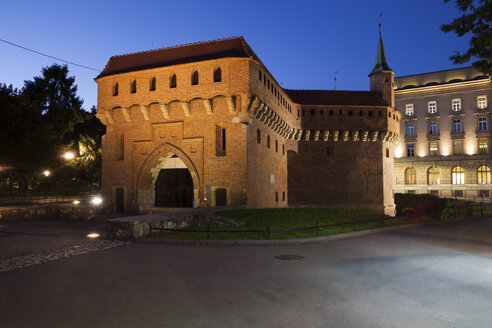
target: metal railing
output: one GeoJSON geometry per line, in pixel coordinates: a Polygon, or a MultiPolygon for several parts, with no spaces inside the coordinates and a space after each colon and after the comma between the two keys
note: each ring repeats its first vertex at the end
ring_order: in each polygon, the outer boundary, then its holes
{"type": "MultiPolygon", "coordinates": [[[[267,240],[270,240],[272,233],[281,232],[291,232],[298,231],[313,230],[313,237],[319,237],[320,229],[327,228],[333,228],[345,226],[351,226],[352,231],[357,231],[357,225],[372,223],[379,223],[384,227],[386,223],[391,223],[398,220],[405,224],[423,222],[436,222],[442,220],[442,218],[432,218],[424,214],[436,214],[434,213],[426,213],[416,216],[400,216],[390,217],[382,216],[376,219],[359,220],[356,218],[344,222],[320,225],[317,219],[314,226],[297,227],[287,228],[273,228],[267,224],[264,229],[238,230],[212,230],[210,225],[206,225],[206,230],[192,229],[181,229],[154,227],[149,222],[149,236],[151,236],[153,231],[164,231],[188,233],[206,233],[206,239],[210,240],[211,234],[231,233],[260,233],[265,234],[267,240]]],[[[478,203],[470,203],[458,204],[455,202],[452,207],[447,207],[448,211],[453,211],[447,216],[453,218],[476,216],[483,216],[488,214],[492,214],[492,206],[488,206],[482,202],[478,203]]],[[[441,212],[441,216],[446,213],[441,212]]]]}

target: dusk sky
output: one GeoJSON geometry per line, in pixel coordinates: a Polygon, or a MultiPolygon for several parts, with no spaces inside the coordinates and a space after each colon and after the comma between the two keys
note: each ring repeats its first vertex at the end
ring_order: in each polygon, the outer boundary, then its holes
{"type": "MultiPolygon", "coordinates": [[[[460,15],[453,2],[445,4],[440,0],[425,0],[403,1],[398,0],[316,1],[128,1],[19,1],[3,1],[0,13],[0,38],[34,50],[96,69],[102,70],[111,56],[242,35],[279,83],[290,89],[333,89],[334,72],[338,71],[337,81],[338,89],[349,90],[369,90],[368,74],[374,67],[378,34],[378,17],[382,12],[382,32],[388,63],[398,76],[462,67],[453,65],[449,58],[456,50],[464,51],[470,38],[441,33],[439,26],[460,15]]],[[[57,61],[0,42],[0,83],[12,84],[19,89],[25,80],[41,74],[41,68],[52,64],[57,61]]],[[[97,86],[93,79],[99,72],[69,65],[70,75],[75,75],[79,95],[84,101],[84,108],[88,109],[97,103],[97,86]]]]}

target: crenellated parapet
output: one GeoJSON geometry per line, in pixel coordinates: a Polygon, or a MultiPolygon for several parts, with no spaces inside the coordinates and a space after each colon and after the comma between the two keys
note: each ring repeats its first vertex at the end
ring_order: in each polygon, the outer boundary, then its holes
{"type": "Polygon", "coordinates": [[[251,101],[247,109],[250,114],[250,118],[255,119],[278,134],[286,140],[307,141],[319,142],[323,141],[326,142],[331,141],[336,142],[340,141],[345,142],[369,142],[384,141],[392,143],[396,143],[399,137],[398,130],[390,131],[391,127],[386,130],[352,129],[301,129],[292,127],[271,108],[255,96],[250,96],[251,101]]]}

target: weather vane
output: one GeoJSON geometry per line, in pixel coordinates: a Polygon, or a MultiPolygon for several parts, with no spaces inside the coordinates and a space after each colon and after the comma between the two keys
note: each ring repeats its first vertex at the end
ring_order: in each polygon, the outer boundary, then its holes
{"type": "Polygon", "coordinates": [[[379,19],[379,28],[381,28],[381,17],[385,14],[381,13],[380,12],[379,19]]]}

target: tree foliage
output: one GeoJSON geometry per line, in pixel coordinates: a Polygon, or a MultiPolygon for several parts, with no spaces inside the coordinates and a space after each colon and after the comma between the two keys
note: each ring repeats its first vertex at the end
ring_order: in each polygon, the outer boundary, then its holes
{"type": "MultiPolygon", "coordinates": [[[[478,58],[473,63],[473,67],[485,74],[492,76],[492,29],[490,25],[492,18],[492,0],[455,0],[456,7],[462,12],[462,16],[454,19],[451,23],[441,25],[441,30],[446,33],[453,32],[457,34],[457,36],[461,37],[468,33],[472,34],[468,50],[463,53],[457,52],[449,58],[456,64],[469,62],[473,58],[478,58]]],[[[444,0],[445,4],[451,0],[444,0]]]]}
{"type": "Polygon", "coordinates": [[[18,90],[4,84],[0,84],[0,173],[3,187],[15,185],[24,190],[30,185],[34,186],[43,180],[41,172],[48,168],[53,174],[49,177],[51,185],[75,190],[83,185],[90,186],[99,184],[101,138],[105,131],[104,127],[95,116],[96,109],[92,108],[92,112],[87,112],[82,109],[83,102],[77,95],[77,88],[74,77],[69,76],[67,66],[54,65],[42,69],[42,75],[25,82],[22,89],[18,90]],[[61,158],[62,151],[71,150],[76,154],[75,160],[68,162],[61,158]]]}

